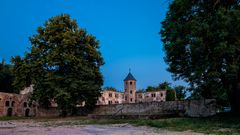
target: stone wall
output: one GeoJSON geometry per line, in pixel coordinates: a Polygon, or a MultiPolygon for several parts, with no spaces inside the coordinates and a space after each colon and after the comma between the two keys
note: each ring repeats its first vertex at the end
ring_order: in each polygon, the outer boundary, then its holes
{"type": "MultiPolygon", "coordinates": [[[[56,117],[60,116],[60,110],[56,107],[52,107],[45,109],[47,108],[42,108],[38,107],[36,112],[36,116],[39,117],[56,117]]],[[[77,114],[75,115],[81,116],[85,116],[89,114],[90,112],[89,110],[84,107],[77,107],[77,109],[75,113],[77,114]]],[[[72,115],[70,113],[69,112],[68,116],[72,115]]]]}
{"type": "Polygon", "coordinates": [[[44,108],[38,108],[37,111],[36,116],[39,117],[55,117],[60,116],[60,114],[59,110],[55,107],[51,107],[46,109],[44,108]]]}
{"type": "Polygon", "coordinates": [[[93,112],[90,116],[90,117],[105,116],[121,116],[125,115],[138,116],[154,116],[175,115],[179,115],[183,116],[183,115],[191,117],[205,117],[212,116],[216,114],[216,101],[213,99],[204,99],[206,100],[201,100],[181,101],[177,101],[157,102],[135,103],[129,104],[125,104],[105,105],[97,106],[93,112]]]}

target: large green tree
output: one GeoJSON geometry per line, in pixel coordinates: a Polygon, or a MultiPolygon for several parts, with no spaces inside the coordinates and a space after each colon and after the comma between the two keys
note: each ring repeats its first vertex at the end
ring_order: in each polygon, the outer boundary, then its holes
{"type": "Polygon", "coordinates": [[[27,52],[24,57],[17,56],[12,59],[14,66],[14,72],[16,76],[14,83],[19,89],[34,84],[34,89],[32,97],[42,105],[48,107],[52,101],[55,101],[64,116],[68,112],[75,112],[76,105],[85,100],[87,108],[95,105],[97,98],[100,95],[101,87],[103,83],[103,78],[99,67],[104,64],[103,59],[99,50],[99,43],[94,36],[87,33],[86,30],[79,28],[76,21],[71,19],[69,15],[64,14],[48,19],[45,24],[37,29],[37,34],[36,34],[29,38],[32,45],[30,52],[27,52]]]}
{"type": "Polygon", "coordinates": [[[203,98],[217,98],[218,102],[221,98],[228,97],[233,112],[240,113],[240,4],[239,0],[174,0],[170,5],[165,19],[162,23],[161,35],[164,45],[164,49],[166,53],[165,61],[169,66],[168,70],[173,73],[174,79],[182,79],[189,82],[194,92],[198,92],[203,98]]]}

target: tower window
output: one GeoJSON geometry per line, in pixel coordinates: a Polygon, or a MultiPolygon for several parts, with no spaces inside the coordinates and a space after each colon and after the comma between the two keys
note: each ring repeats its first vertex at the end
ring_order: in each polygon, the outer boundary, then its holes
{"type": "Polygon", "coordinates": [[[130,94],[132,94],[132,90],[130,90],[130,94]]]}
{"type": "Polygon", "coordinates": [[[130,85],[132,85],[132,82],[130,82],[130,85]]]}
{"type": "Polygon", "coordinates": [[[130,99],[131,103],[133,99],[131,97],[130,99]]]}

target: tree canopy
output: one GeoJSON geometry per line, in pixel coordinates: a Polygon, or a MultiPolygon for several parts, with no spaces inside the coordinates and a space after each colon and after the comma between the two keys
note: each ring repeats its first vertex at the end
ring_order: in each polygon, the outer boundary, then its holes
{"type": "Polygon", "coordinates": [[[14,64],[14,72],[16,76],[13,84],[19,89],[33,84],[34,88],[32,98],[40,103],[40,105],[49,106],[52,101],[55,101],[64,116],[68,112],[73,113],[77,104],[83,101],[85,101],[87,108],[95,105],[98,96],[100,95],[101,87],[103,83],[103,78],[99,68],[105,63],[99,51],[99,42],[95,37],[89,34],[83,29],[78,27],[76,20],[71,19],[69,15],[64,14],[48,19],[43,26],[38,27],[36,34],[30,37],[30,41],[32,45],[30,51],[26,53],[24,57],[17,56],[11,59],[14,64]]]}
{"type": "Polygon", "coordinates": [[[240,112],[240,37],[240,2],[237,0],[207,0],[209,1],[201,0],[174,0],[170,5],[165,19],[162,23],[161,33],[162,40],[164,44],[164,49],[166,54],[165,61],[169,65],[168,69],[173,75],[174,79],[182,79],[189,83],[194,92],[195,95],[200,95],[205,98],[215,98],[219,101],[224,101],[227,97],[230,102],[231,106],[233,112],[240,112]]]}
{"type": "Polygon", "coordinates": [[[116,93],[117,89],[113,87],[104,87],[103,90],[108,90],[115,91],[116,93]]]}
{"type": "Polygon", "coordinates": [[[175,86],[173,89],[175,90],[177,99],[180,100],[184,100],[186,98],[187,90],[184,86],[178,85],[180,86],[175,86]]]}
{"type": "Polygon", "coordinates": [[[0,62],[0,92],[6,92],[10,93],[14,92],[14,88],[13,84],[14,76],[12,70],[13,66],[5,63],[4,59],[1,64],[0,62]]]}

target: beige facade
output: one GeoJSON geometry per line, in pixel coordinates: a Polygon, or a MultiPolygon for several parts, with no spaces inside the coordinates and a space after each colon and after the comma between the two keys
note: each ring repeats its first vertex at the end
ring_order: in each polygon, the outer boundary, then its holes
{"type": "Polygon", "coordinates": [[[127,77],[124,80],[124,92],[119,92],[108,90],[104,90],[99,98],[97,102],[97,105],[105,105],[114,104],[131,103],[150,102],[156,101],[157,102],[161,102],[166,101],[166,90],[162,90],[149,92],[137,92],[136,89],[136,80],[130,72],[127,77]]]}
{"type": "Polygon", "coordinates": [[[119,104],[123,103],[124,98],[124,94],[123,93],[110,90],[106,90],[102,92],[102,96],[100,97],[99,98],[97,102],[97,105],[102,105],[115,104],[119,104]]]}
{"type": "Polygon", "coordinates": [[[160,91],[145,92],[140,92],[136,94],[138,104],[140,102],[151,102],[155,101],[160,102],[166,101],[166,91],[164,90],[158,90],[160,91]]]}

